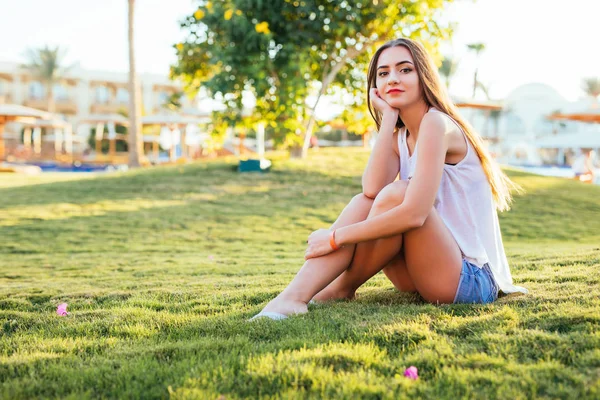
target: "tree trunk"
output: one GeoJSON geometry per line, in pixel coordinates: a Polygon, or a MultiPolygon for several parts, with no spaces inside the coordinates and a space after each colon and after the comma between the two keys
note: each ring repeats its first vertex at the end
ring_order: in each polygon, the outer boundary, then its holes
{"type": "Polygon", "coordinates": [[[47,96],[47,111],[50,113],[54,113],[55,111],[54,89],[54,85],[52,83],[48,83],[47,86],[46,92],[47,96]]]}
{"type": "Polygon", "coordinates": [[[302,151],[302,158],[306,158],[315,122],[315,110],[321,97],[326,91],[330,83],[333,82],[338,73],[348,61],[354,58],[367,48],[366,44],[359,51],[355,47],[349,49],[343,59],[338,62],[330,71],[324,70],[321,88],[315,104],[312,108],[311,115],[306,129],[302,151]]]}
{"type": "Polygon", "coordinates": [[[324,90],[325,85],[321,89],[314,106],[313,106],[309,120],[306,128],[305,133],[304,141],[301,154],[301,158],[306,158],[308,153],[308,149],[310,145],[310,142],[316,119],[315,114],[315,110],[321,97],[324,90]]]}
{"type": "Polygon", "coordinates": [[[472,98],[475,98],[477,86],[477,80],[478,70],[477,67],[474,73],[474,77],[473,88],[472,98]]]}
{"type": "Polygon", "coordinates": [[[136,73],[134,43],[134,18],[135,0],[128,0],[128,31],[129,53],[129,120],[128,138],[129,164],[130,167],[139,167],[141,164],[141,158],[143,151],[141,136],[142,127],[141,122],[141,97],[140,88],[136,73]]]}
{"type": "Polygon", "coordinates": [[[5,152],[4,135],[5,125],[6,119],[2,120],[4,121],[0,121],[0,161],[4,160],[5,156],[5,152]]]}

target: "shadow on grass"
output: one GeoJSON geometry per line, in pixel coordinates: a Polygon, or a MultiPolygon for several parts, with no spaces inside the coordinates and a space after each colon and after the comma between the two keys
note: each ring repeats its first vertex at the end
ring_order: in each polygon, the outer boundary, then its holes
{"type": "Polygon", "coordinates": [[[344,176],[335,177],[315,171],[281,169],[262,174],[258,173],[237,173],[237,164],[218,162],[190,164],[186,166],[160,167],[86,179],[70,181],[63,181],[25,186],[0,188],[0,209],[25,205],[48,205],[58,203],[91,204],[107,200],[147,199],[166,200],[178,198],[183,194],[194,193],[207,193],[228,194],[225,187],[233,185],[244,187],[263,184],[284,185],[295,190],[310,190],[313,185],[323,189],[332,186],[349,186],[360,189],[360,178],[344,176]]]}

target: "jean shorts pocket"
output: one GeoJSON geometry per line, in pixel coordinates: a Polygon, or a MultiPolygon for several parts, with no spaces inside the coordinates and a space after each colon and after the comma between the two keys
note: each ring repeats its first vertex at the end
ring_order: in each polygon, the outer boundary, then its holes
{"type": "Polygon", "coordinates": [[[481,268],[464,260],[457,292],[455,296],[454,303],[474,303],[485,304],[490,303],[495,301],[497,297],[498,286],[494,279],[491,271],[489,265],[485,265],[481,268]]]}
{"type": "Polygon", "coordinates": [[[489,303],[493,302],[497,299],[499,287],[488,264],[485,264],[481,271],[483,271],[482,278],[485,282],[484,286],[489,293],[487,294],[485,303],[489,303]]]}
{"type": "Polygon", "coordinates": [[[463,260],[462,270],[461,271],[461,275],[466,275],[471,277],[475,277],[480,275],[481,273],[481,269],[466,260],[463,260]]]}

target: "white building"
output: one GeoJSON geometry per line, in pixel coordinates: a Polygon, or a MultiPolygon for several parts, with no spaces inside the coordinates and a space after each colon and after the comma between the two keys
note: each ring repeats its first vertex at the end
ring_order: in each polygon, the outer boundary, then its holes
{"type": "MultiPolygon", "coordinates": [[[[128,87],[128,74],[103,71],[86,70],[76,65],[68,69],[60,83],[55,85],[54,90],[55,113],[59,114],[66,120],[74,124],[81,141],[87,141],[91,127],[88,123],[78,124],[78,121],[86,120],[95,115],[113,114],[123,112],[128,113],[129,92],[128,87]]],[[[16,63],[0,62],[0,102],[17,104],[47,111],[48,105],[46,89],[42,82],[33,77],[31,73],[16,63]]],[[[146,115],[159,113],[171,95],[182,91],[182,86],[178,83],[170,80],[165,76],[153,74],[140,74],[139,78],[142,92],[143,107],[142,112],[146,115]]],[[[199,114],[196,101],[190,101],[186,96],[182,96],[182,111],[195,115],[199,114]]]]}
{"type": "Polygon", "coordinates": [[[598,143],[595,149],[600,148],[600,124],[595,124],[572,121],[555,121],[547,118],[554,113],[569,113],[580,110],[590,110],[595,104],[593,99],[584,99],[574,102],[568,101],[552,87],[542,83],[530,83],[516,88],[501,102],[503,109],[496,117],[498,121],[491,121],[489,112],[474,110],[460,110],[480,134],[486,137],[497,137],[499,142],[490,144],[491,149],[502,163],[539,165],[544,164],[570,164],[573,158],[579,153],[580,149],[598,143]],[[590,135],[597,135],[598,142],[589,140],[590,135]]]}

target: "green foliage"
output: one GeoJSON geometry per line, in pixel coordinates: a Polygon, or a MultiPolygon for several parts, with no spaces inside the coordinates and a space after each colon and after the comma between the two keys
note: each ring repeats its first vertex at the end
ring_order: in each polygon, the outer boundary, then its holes
{"type": "Polygon", "coordinates": [[[178,91],[180,92],[176,92],[169,95],[165,102],[162,106],[163,107],[171,111],[172,111],[176,112],[180,110],[182,106],[182,101],[181,101],[184,94],[185,93],[178,91]]]}
{"type": "Polygon", "coordinates": [[[38,79],[45,84],[51,86],[58,82],[66,71],[63,62],[65,55],[65,50],[61,49],[57,46],[53,48],[47,45],[43,47],[35,49],[32,48],[27,49],[26,55],[27,61],[22,67],[26,69],[32,74],[34,78],[38,79]]]}
{"type": "Polygon", "coordinates": [[[256,107],[249,118],[250,122],[265,121],[275,129],[274,138],[279,143],[288,140],[296,141],[312,114],[311,105],[307,105],[307,97],[312,94],[322,95],[335,85],[359,97],[364,97],[366,71],[370,54],[377,46],[390,39],[400,36],[421,40],[435,54],[438,42],[449,37],[450,29],[439,25],[433,20],[447,0],[396,1],[388,0],[375,1],[311,0],[300,1],[280,0],[269,2],[257,0],[228,0],[217,2],[202,2],[196,11],[182,22],[182,27],[190,34],[185,42],[176,45],[178,61],[172,68],[172,76],[183,79],[189,91],[197,91],[202,85],[207,88],[210,95],[223,100],[229,110],[221,116],[214,115],[230,124],[238,124],[243,118],[242,91],[251,92],[257,99],[256,107]]]}
{"type": "Polygon", "coordinates": [[[477,58],[486,48],[486,45],[483,43],[472,43],[467,45],[468,49],[472,51],[476,54],[477,58]]]}
{"type": "MultiPolygon", "coordinates": [[[[96,132],[96,128],[92,127],[87,141],[88,145],[91,149],[95,149],[96,145],[96,138],[95,134],[96,132]]],[[[116,152],[124,152],[128,151],[128,145],[127,141],[117,140],[116,143],[116,152]]],[[[109,141],[106,139],[104,139],[101,144],[101,150],[103,154],[108,154],[109,150],[109,141]]],[[[115,132],[118,134],[127,134],[127,127],[120,125],[115,125],[115,132]]],[[[104,134],[106,138],[107,132],[107,128],[105,125],[104,130],[104,134]]]]}
{"type": "Polygon", "coordinates": [[[446,87],[449,88],[451,81],[452,77],[454,76],[457,71],[458,67],[458,61],[451,57],[447,56],[442,59],[441,67],[440,65],[439,71],[440,75],[444,78],[446,87]]]}
{"type": "MultiPolygon", "coordinates": [[[[333,129],[327,133],[322,131],[317,133],[318,138],[321,139],[333,141],[340,141],[343,139],[344,131],[343,129],[333,129]]],[[[347,132],[347,140],[357,141],[361,141],[361,136],[356,134],[352,132],[347,132]]]]}
{"type": "MultiPolygon", "coordinates": [[[[483,43],[472,43],[467,45],[467,47],[470,51],[474,52],[477,60],[479,59],[481,53],[486,50],[486,45],[483,43]]],[[[472,97],[474,98],[476,94],[477,88],[484,88],[484,94],[489,98],[488,94],[485,90],[485,86],[482,85],[477,78],[478,74],[478,68],[477,66],[474,72],[472,97]]]]}
{"type": "Polygon", "coordinates": [[[540,177],[513,171],[507,173],[527,190],[517,198],[512,210],[499,216],[515,283],[527,287],[531,294],[506,296],[489,305],[430,305],[414,294],[397,292],[381,273],[359,288],[356,300],[313,306],[308,314],[277,323],[270,321],[244,322],[284,288],[302,265],[306,237],[312,230],[330,225],[351,197],[360,191],[360,177],[369,153],[361,149],[321,149],[311,155],[311,164],[270,155],[275,164],[269,174],[237,174],[235,159],[109,174],[45,174],[37,176],[1,176],[0,190],[0,397],[9,399],[58,398],[245,398],[522,399],[535,398],[596,399],[600,393],[599,279],[600,257],[600,188],[563,179],[540,177]],[[419,381],[406,380],[401,373],[411,364],[419,368],[419,381]],[[68,302],[69,317],[58,317],[54,311],[59,303],[68,302]]]}
{"type": "Polygon", "coordinates": [[[22,67],[30,72],[33,77],[41,82],[45,88],[45,95],[48,101],[47,110],[54,113],[54,85],[60,82],[60,81],[68,69],[63,63],[66,52],[57,46],[53,48],[47,45],[46,46],[37,49],[31,48],[27,49],[25,56],[28,61],[22,67]]]}

